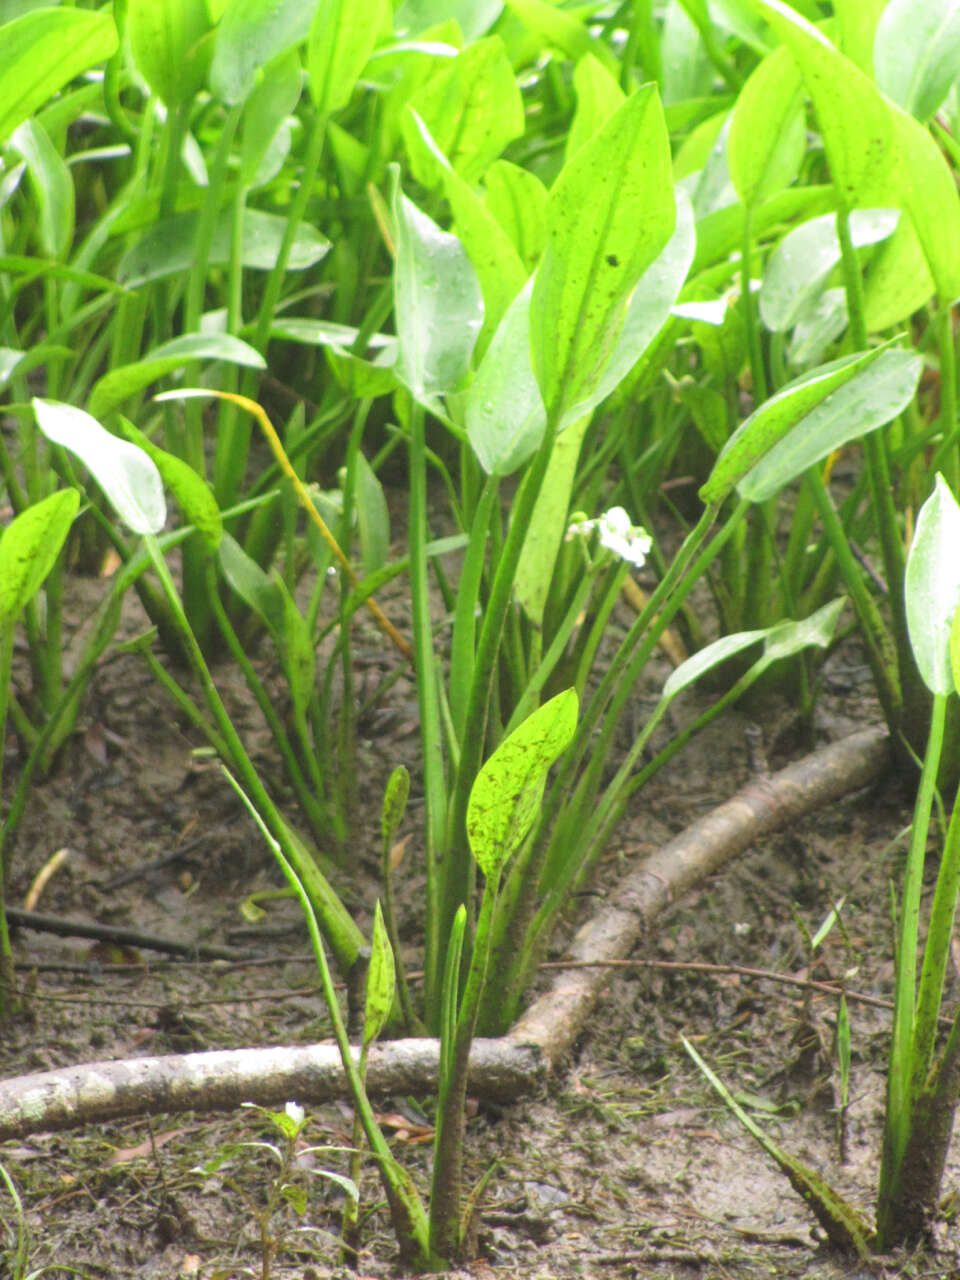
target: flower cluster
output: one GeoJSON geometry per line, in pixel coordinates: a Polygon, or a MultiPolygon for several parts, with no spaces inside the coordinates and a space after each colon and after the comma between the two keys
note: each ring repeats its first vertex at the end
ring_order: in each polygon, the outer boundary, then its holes
{"type": "Polygon", "coordinates": [[[627,512],[621,507],[613,507],[595,519],[589,519],[582,513],[575,513],[567,530],[566,539],[570,541],[577,537],[588,540],[595,531],[599,534],[600,545],[621,559],[639,567],[643,565],[652,545],[652,538],[642,527],[633,525],[627,512]]]}

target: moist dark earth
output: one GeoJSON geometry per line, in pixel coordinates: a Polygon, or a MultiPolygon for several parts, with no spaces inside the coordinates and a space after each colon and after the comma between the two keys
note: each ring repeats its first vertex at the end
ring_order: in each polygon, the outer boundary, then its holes
{"type": "MultiPolygon", "coordinates": [[[[878,1170],[889,1013],[855,996],[889,997],[893,990],[889,882],[899,883],[909,808],[906,786],[890,776],[754,847],[653,924],[634,953],[646,966],[617,972],[564,1067],[534,1101],[472,1105],[467,1134],[467,1176],[471,1185],[497,1160],[484,1202],[475,1260],[458,1274],[480,1278],[671,1277],[710,1280],[763,1277],[960,1276],[959,1162],[952,1159],[944,1185],[945,1205],[933,1244],[920,1251],[858,1265],[827,1252],[803,1203],[701,1078],[679,1043],[685,1034],[775,1141],[819,1170],[869,1216],[878,1170]],[[702,961],[844,982],[850,994],[852,1056],[849,1105],[841,1118],[833,997],[736,973],[714,976],[675,967],[702,961]],[[807,940],[841,901],[841,920],[811,958],[807,940]]],[[[14,849],[8,902],[20,906],[35,874],[61,847],[69,851],[37,904],[47,913],[246,949],[255,957],[246,962],[172,960],[144,948],[118,953],[97,943],[22,930],[14,935],[18,978],[27,993],[25,1014],[0,1030],[0,1075],[8,1077],[78,1062],[219,1048],[316,1042],[331,1035],[299,912],[290,900],[269,901],[264,921],[249,925],[239,908],[248,895],[281,883],[268,853],[211,757],[134,653],[116,653],[100,665],[78,728],[51,775],[37,785],[14,849]]],[[[263,1239],[273,1241],[273,1277],[386,1276],[400,1273],[379,1185],[369,1165],[362,1179],[360,1252],[351,1270],[338,1257],[342,1194],[322,1169],[346,1171],[345,1156],[302,1155],[294,1173],[305,1199],[264,1214],[275,1168],[262,1144],[275,1136],[256,1110],[224,1114],[181,1114],[0,1143],[0,1160],[20,1192],[30,1239],[26,1274],[226,1279],[263,1275],[263,1239]]],[[[623,872],[748,781],[759,727],[771,769],[878,719],[859,649],[850,641],[828,657],[813,724],[800,728],[774,696],[728,716],[694,743],[634,799],[592,890],[579,899],[570,926],[613,898],[623,872]]],[[[419,831],[416,705],[413,680],[404,675],[360,725],[350,842],[338,887],[366,927],[377,894],[378,816],[384,782],[398,762],[409,766],[415,786],[402,833],[411,835],[400,871],[400,930],[411,970],[418,965],[419,831]]],[[[397,1096],[377,1104],[395,1152],[427,1192],[432,1100],[397,1096]]],[[[216,673],[241,734],[266,778],[276,774],[268,739],[233,670],[216,673]]],[[[312,1108],[304,1138],[309,1145],[349,1146],[353,1120],[346,1104],[312,1108]]],[[[375,677],[397,660],[361,621],[354,631],[358,663],[375,677]]],[[[70,584],[74,625],[86,618],[103,585],[80,577],[70,584]]],[[[16,1219],[3,1189],[5,1236],[0,1274],[13,1275],[16,1219]]],[[[669,668],[653,664],[648,684],[635,692],[638,725],[669,668]]],[[[20,758],[11,734],[4,777],[11,786],[20,758]]],[[[952,972],[947,1008],[956,1004],[960,981],[952,972]]],[[[392,615],[405,625],[400,599],[392,615]]]]}

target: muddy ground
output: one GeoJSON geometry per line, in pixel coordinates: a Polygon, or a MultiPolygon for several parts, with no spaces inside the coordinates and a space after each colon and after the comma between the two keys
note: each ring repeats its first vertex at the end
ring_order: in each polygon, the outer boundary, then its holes
{"type": "MultiPolygon", "coordinates": [[[[841,1122],[832,999],[771,982],[653,967],[618,973],[564,1069],[536,1101],[477,1106],[468,1127],[468,1176],[475,1180],[496,1159],[471,1277],[660,1277],[751,1280],[755,1277],[960,1276],[960,1233],[950,1199],[933,1250],[859,1266],[826,1253],[803,1204],[704,1083],[680,1046],[685,1034],[778,1142],[819,1169],[869,1214],[877,1175],[889,1015],[851,998],[853,1061],[849,1106],[841,1122]]],[[[15,847],[9,902],[19,905],[34,875],[60,847],[70,853],[40,898],[40,911],[251,949],[255,963],[171,961],[146,950],[117,955],[92,942],[21,931],[14,936],[19,978],[30,993],[26,1015],[0,1031],[0,1077],[76,1062],[210,1048],[314,1042],[330,1034],[298,912],[289,900],[271,904],[263,924],[247,925],[238,908],[249,892],[279,885],[278,872],[217,769],[135,654],[117,654],[100,666],[80,723],[54,775],[38,785],[15,847]]],[[[240,1145],[270,1137],[256,1112],[177,1115],[0,1143],[0,1159],[20,1191],[30,1237],[29,1266],[56,1275],[224,1279],[262,1275],[262,1218],[273,1170],[264,1149],[240,1145]]],[[[635,953],[645,961],[721,963],[809,976],[808,935],[843,898],[842,922],[817,952],[814,977],[847,980],[850,992],[888,999],[892,986],[888,883],[899,878],[908,808],[897,780],[887,779],[755,847],[659,921],[635,953]]],[[[812,734],[799,733],[776,700],[726,718],[637,796],[594,889],[577,906],[585,914],[615,893],[618,875],[746,782],[759,723],[773,769],[878,717],[857,645],[848,642],[829,658],[812,734]]],[[[352,907],[368,912],[376,896],[377,818],[383,785],[393,765],[407,762],[416,780],[404,830],[413,833],[402,868],[401,934],[417,966],[418,837],[416,708],[412,682],[404,676],[362,725],[357,757],[358,793],[343,892],[352,907]]],[[[336,1239],[343,1200],[315,1155],[302,1160],[303,1214],[283,1203],[269,1222],[275,1278],[396,1275],[396,1254],[375,1176],[363,1176],[362,1245],[355,1273],[340,1266],[336,1239]]],[[[426,1190],[431,1116],[429,1097],[392,1099],[380,1106],[396,1152],[426,1190]]],[[[268,778],[274,766],[258,717],[229,673],[218,673],[239,727],[268,778]]],[[[348,1145],[352,1118],[344,1105],[315,1108],[307,1134],[313,1144],[348,1145]]],[[[374,673],[395,660],[362,622],[357,643],[359,658],[374,673]]],[[[99,586],[79,578],[71,585],[79,623],[99,586]]],[[[10,1246],[15,1220],[6,1197],[2,1217],[8,1237],[0,1274],[14,1274],[10,1246]]],[[[663,671],[635,699],[638,723],[663,671]]],[[[17,742],[9,738],[7,784],[17,772],[17,742]]],[[[943,1189],[956,1193],[960,1170],[954,1158],[943,1189]]]]}

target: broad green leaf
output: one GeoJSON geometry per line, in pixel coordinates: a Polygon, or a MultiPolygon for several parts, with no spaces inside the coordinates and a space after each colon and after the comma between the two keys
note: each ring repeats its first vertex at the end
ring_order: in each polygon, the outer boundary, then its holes
{"type": "Polygon", "coordinates": [[[275,643],[280,644],[283,631],[285,608],[282,594],[276,583],[243,549],[230,534],[224,533],[218,548],[220,566],[227,582],[245,604],[261,618],[267,627],[275,643]]]}
{"type": "Polygon", "coordinates": [[[769,665],[790,657],[811,645],[826,649],[833,640],[837,623],[845,603],[842,597],[830,602],[805,619],[795,621],[787,619],[771,627],[765,640],[764,665],[769,665]]]}
{"type": "Polygon", "coordinates": [[[527,273],[508,235],[472,186],[451,166],[430,135],[424,122],[411,109],[411,114],[424,145],[435,159],[454,218],[456,232],[472,263],[482,290],[484,305],[484,323],[477,341],[476,355],[481,358],[504,314],[527,280],[527,273]]]}
{"type": "Polygon", "coordinates": [[[243,111],[240,180],[246,187],[255,188],[270,179],[262,173],[262,167],[287,119],[298,103],[301,92],[301,71],[299,55],[294,48],[276,58],[263,69],[262,77],[246,99],[243,111]]]}
{"type": "MultiPolygon", "coordinates": [[[[537,450],[547,421],[532,367],[528,335],[531,290],[536,287],[532,279],[509,307],[467,393],[465,417],[469,439],[487,474],[510,475],[537,450]]],[[[668,317],[685,278],[693,255],[694,237],[690,202],[681,197],[678,201],[676,230],[661,254],[642,275],[629,302],[623,326],[606,368],[586,399],[566,409],[560,425],[566,432],[572,423],[583,422],[595,406],[608,396],[635,366],[668,317]]],[[[534,572],[546,574],[546,581],[533,588],[536,596],[547,583],[565,525],[555,529],[551,515],[549,535],[536,520],[528,541],[537,542],[543,555],[552,546],[548,562],[540,562],[534,572]]],[[[556,488],[559,475],[547,484],[553,497],[561,497],[556,488]]],[[[566,501],[563,497],[561,519],[566,515],[566,501]]],[[[547,499],[552,514],[558,504],[547,499]]]]}
{"type": "Polygon", "coordinates": [[[242,102],[254,89],[259,71],[279,55],[303,42],[308,35],[317,0],[229,0],[218,27],[210,73],[210,84],[215,94],[229,104],[242,102]]]}
{"type": "Polygon", "coordinates": [[[400,385],[394,370],[396,351],[395,345],[389,351],[382,350],[373,361],[362,359],[334,345],[325,345],[325,355],[339,385],[354,399],[371,399],[392,393],[400,385]]]}
{"type": "Polygon", "coordinates": [[[899,325],[924,306],[935,293],[935,286],[927,265],[926,258],[910,217],[901,217],[894,234],[873,253],[864,284],[864,307],[868,332],[878,332],[899,325]]]}
{"type": "Polygon", "coordinates": [[[126,0],[125,35],[136,69],[151,91],[171,110],[189,101],[202,85],[209,62],[209,41],[203,40],[212,27],[206,0],[126,0]]]}
{"type": "Polygon", "coordinates": [[[399,344],[396,373],[417,400],[429,404],[435,397],[455,390],[469,369],[470,358],[483,322],[483,301],[477,277],[464,248],[456,237],[443,231],[402,193],[398,170],[394,166],[393,214],[396,238],[396,262],[394,278],[395,318],[399,344]]]}
{"type": "Polygon", "coordinates": [[[797,621],[787,619],[767,628],[724,636],[697,652],[675,669],[664,684],[661,699],[668,701],[693,684],[702,676],[731,657],[754,644],[764,641],[764,653],[758,664],[764,669],[812,645],[825,649],[831,642],[845,601],[838,599],[827,604],[805,619],[797,621]]]}
{"type": "Polygon", "coordinates": [[[960,241],[960,198],[952,172],[928,130],[894,104],[888,104],[888,110],[892,121],[896,160],[888,198],[906,211],[912,220],[939,297],[946,304],[952,303],[960,294],[960,256],[955,248],[960,241]]]}
{"type": "Polygon", "coordinates": [[[390,7],[388,0],[371,0],[360,5],[353,0],[325,0],[316,7],[309,33],[306,62],[309,75],[309,90],[317,111],[322,114],[330,114],[345,106],[383,28],[389,29],[390,7]]]}
{"type": "Polygon", "coordinates": [[[44,255],[52,259],[61,261],[67,257],[73,243],[75,219],[75,200],[73,179],[60,153],[54,146],[45,129],[35,120],[27,120],[17,128],[10,141],[26,162],[31,185],[40,216],[36,225],[38,241],[44,255]]]}
{"type": "Polygon", "coordinates": [[[370,958],[366,986],[363,1038],[364,1045],[369,1045],[377,1038],[387,1021],[392,1007],[395,991],[395,962],[379,900],[375,906],[370,958]]]}
{"type": "Polygon", "coordinates": [[[795,60],[786,47],[781,46],[761,62],[749,78],[738,96],[733,112],[727,144],[727,161],[732,181],[742,202],[751,207],[778,193],[797,178],[805,153],[806,143],[803,83],[795,60]]]}
{"type": "Polygon", "coordinates": [[[843,334],[848,324],[848,315],[846,291],[839,287],[833,287],[822,292],[816,300],[802,315],[795,326],[787,347],[788,363],[800,371],[821,364],[826,351],[843,334]]]}
{"type": "Polygon", "coordinates": [[[774,445],[737,485],[739,496],[753,502],[763,502],[818,461],[850,441],[861,437],[890,421],[904,410],[914,396],[923,368],[923,358],[908,350],[888,349],[852,379],[836,389],[800,420],[787,436],[774,445]]]}
{"type": "Polygon", "coordinates": [[[873,82],[852,62],[843,56],[818,29],[780,0],[758,0],[762,11],[796,59],[814,106],[832,178],[841,202],[846,208],[883,203],[891,177],[895,155],[889,107],[873,82]]]}
{"type": "Polygon", "coordinates": [[[815,408],[880,357],[887,348],[879,347],[873,350],[845,357],[810,372],[788,384],[756,410],[733,434],[718,459],[709,478],[699,491],[700,499],[707,504],[721,502],[766,454],[815,408]]]}
{"type": "Polygon", "coordinates": [[[38,424],[46,437],[76,455],[96,480],[124,523],[136,534],[154,534],[159,532],[166,520],[166,507],[161,478],[155,464],[143,450],[107,432],[91,415],[73,406],[35,398],[32,402],[38,424]]]}
{"type": "MultiPolygon", "coordinates": [[[[493,35],[465,48],[452,63],[440,64],[429,80],[410,98],[409,107],[422,120],[441,153],[468,184],[477,182],[510,142],[524,132],[524,110],[519,88],[501,38],[493,35]]],[[[413,174],[424,186],[433,187],[440,179],[440,167],[408,111],[402,121],[404,138],[413,174]]]]}
{"type": "Polygon", "coordinates": [[[554,697],[532,714],[505,739],[482,767],[475,780],[469,798],[466,821],[468,838],[473,855],[487,879],[497,878],[507,860],[527,836],[537,815],[550,767],[569,744],[576,730],[578,704],[576,692],[570,689],[554,697]]]}
{"type": "Polygon", "coordinates": [[[530,305],[534,282],[532,277],[509,306],[466,393],[465,420],[468,438],[486,474],[509,475],[536,453],[546,425],[546,416],[530,359],[530,305]]]}
{"type": "Polygon", "coordinates": [[[877,25],[873,54],[874,70],[877,82],[882,91],[907,112],[924,122],[928,121],[940,107],[957,78],[960,64],[960,3],[956,0],[889,0],[877,25]]]}
{"type": "Polygon", "coordinates": [[[568,12],[545,0],[506,0],[506,7],[532,32],[542,37],[545,42],[561,50],[571,61],[576,62],[590,52],[615,76],[618,72],[617,60],[603,41],[594,38],[588,29],[572,12],[568,12]]]}
{"type": "Polygon", "coordinates": [[[54,565],[79,507],[80,495],[75,489],[63,489],[52,494],[22,511],[7,527],[0,537],[0,632],[12,626],[25,606],[39,589],[54,565]]]}
{"type": "Polygon", "coordinates": [[[356,457],[357,466],[355,499],[362,561],[366,577],[377,571],[386,563],[390,541],[390,525],[388,509],[382,486],[363,453],[358,451],[356,457]]]}
{"type": "MultiPolygon", "coordinates": [[[[171,274],[189,271],[193,264],[198,214],[190,212],[176,215],[151,227],[135,246],[122,257],[117,269],[118,282],[131,289],[171,274]]],[[[287,218],[247,208],[243,214],[240,261],[245,268],[269,271],[276,263],[287,222],[287,218]]],[[[302,223],[297,230],[287,270],[303,270],[315,264],[329,251],[330,243],[317,229],[302,223]]],[[[223,266],[230,262],[232,234],[232,209],[226,208],[219,215],[210,249],[208,265],[223,266]]]]}
{"type": "MultiPolygon", "coordinates": [[[[787,331],[793,327],[822,290],[829,275],[841,260],[841,251],[836,228],[836,217],[828,214],[804,223],[789,233],[780,243],[768,259],[758,300],[760,315],[766,328],[773,332],[787,331]]],[[[892,235],[901,216],[897,209],[856,210],[849,217],[850,238],[855,248],[871,245],[892,235]]]]}
{"type": "Polygon", "coordinates": [[[874,44],[877,25],[887,0],[834,0],[835,29],[837,46],[842,53],[853,62],[868,76],[874,77],[874,44]]]}
{"type": "Polygon", "coordinates": [[[933,492],[920,509],[906,567],[904,588],[908,633],[913,654],[922,679],[933,694],[947,695],[955,689],[950,650],[951,631],[960,602],[960,507],[942,476],[938,472],[933,492]]]}
{"type": "Polygon", "coordinates": [[[107,9],[96,12],[63,6],[41,8],[23,15],[0,27],[3,55],[0,65],[0,142],[5,141],[17,126],[32,115],[72,79],[115,54],[118,41],[113,17],[107,9]]]}
{"type": "Polygon", "coordinates": [[[216,552],[223,534],[223,522],[218,505],[207,482],[182,459],[158,447],[129,420],[121,416],[121,426],[128,440],[142,449],[153,460],[164,482],[176,499],[186,522],[193,525],[200,534],[210,552],[216,552]]]}
{"type": "Polygon", "coordinates": [[[574,88],[577,96],[577,107],[565,144],[565,162],[569,160],[584,143],[590,139],[623,104],[624,94],[618,81],[608,68],[591,53],[586,53],[575,66],[573,77],[574,88]]]}
{"type": "Polygon", "coordinates": [[[155,348],[138,362],[118,367],[98,380],[91,391],[87,407],[89,413],[98,418],[103,417],[151,383],[194,360],[222,360],[245,367],[262,369],[266,364],[258,352],[243,341],[228,334],[197,333],[182,336],[155,348]]]}
{"type": "Polygon", "coordinates": [[[724,636],[701,649],[675,668],[664,684],[661,697],[668,702],[684,690],[694,684],[700,677],[750,646],[758,643],[767,636],[769,629],[758,629],[724,636]]]}
{"type": "Polygon", "coordinates": [[[547,203],[547,243],[536,278],[531,306],[531,339],[534,370],[547,411],[559,420],[565,410],[583,401],[596,389],[622,328],[629,296],[644,270],[653,262],[673,233],[676,217],[668,139],[662,109],[653,85],[639,89],[577,153],[557,178],[547,203]]]}
{"type": "Polygon", "coordinates": [[[676,194],[676,219],[674,231],[662,251],[642,274],[629,300],[623,324],[609,361],[589,395],[566,411],[564,422],[578,419],[606,399],[633,369],[667,320],[687,277],[695,253],[695,237],[693,213],[689,200],[678,190],[676,194]]]}
{"type": "Polygon", "coordinates": [[[384,841],[392,841],[404,817],[410,789],[410,775],[405,766],[401,765],[395,768],[390,777],[385,790],[381,816],[381,833],[384,841]]]}
{"type": "Polygon", "coordinates": [[[528,274],[533,271],[541,256],[546,237],[545,211],[549,193],[536,175],[507,161],[500,160],[490,167],[484,178],[485,203],[509,236],[528,274]]]}
{"type": "MultiPolygon", "coordinates": [[[[271,337],[312,345],[345,348],[353,347],[360,335],[360,331],[354,327],[333,322],[281,314],[276,316],[271,329],[271,337]]],[[[395,353],[397,341],[393,335],[377,333],[366,336],[366,343],[369,348],[395,353]]]]}
{"type": "Polygon", "coordinates": [[[715,74],[699,31],[683,3],[678,0],[668,0],[661,40],[661,57],[663,68],[663,95],[665,104],[708,96],[715,74]]]}
{"type": "Polygon", "coordinates": [[[488,31],[503,10],[503,0],[406,0],[396,9],[395,26],[398,36],[410,37],[429,31],[445,21],[455,20],[463,34],[464,42],[470,44],[488,31]]]}

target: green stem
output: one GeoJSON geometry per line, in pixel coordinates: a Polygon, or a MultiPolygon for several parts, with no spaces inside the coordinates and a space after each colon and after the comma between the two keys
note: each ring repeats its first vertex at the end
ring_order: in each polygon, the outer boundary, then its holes
{"type": "Polygon", "coordinates": [[[169,603],[174,620],[183,638],[189,659],[202,688],[206,704],[223,739],[229,759],[239,774],[258,811],[263,814],[272,835],[278,842],[306,885],[340,967],[345,971],[353,962],[359,949],[364,943],[363,935],[331,887],[307,849],[296,837],[271,800],[223,704],[201,650],[188,622],[174,584],[155,538],[145,534],[144,543],[169,603]]]}
{"type": "Polygon", "coordinates": [[[744,213],[740,268],[741,307],[747,339],[753,387],[754,406],[758,407],[765,402],[768,396],[768,386],[757,320],[755,299],[751,287],[751,264],[753,252],[753,235],[752,206],[747,205],[744,213]]]}
{"type": "MultiPolygon", "coordinates": [[[[928,926],[916,1011],[916,1030],[913,1051],[913,1088],[915,1097],[926,1086],[932,1067],[937,1028],[960,888],[960,793],[957,793],[943,850],[928,926]]],[[[944,734],[943,725],[938,725],[938,734],[944,734]]]]}
{"type": "Polygon", "coordinates": [[[818,508],[826,537],[835,556],[860,624],[877,692],[888,726],[894,735],[900,730],[903,706],[896,656],[889,634],[852,552],[846,535],[817,467],[813,466],[805,473],[805,480],[811,491],[818,508]]]}
{"type": "Polygon", "coordinates": [[[426,489],[425,422],[423,407],[415,402],[410,413],[409,512],[410,576],[413,639],[420,719],[425,793],[426,929],[424,1006],[429,1024],[435,1024],[440,976],[440,939],[447,936],[438,919],[439,889],[437,864],[447,803],[442,744],[442,731],[437,684],[439,665],[433,646],[426,546],[428,537],[426,489]]]}
{"type": "Polygon", "coordinates": [[[470,1049],[475,1029],[488,965],[493,917],[496,909],[500,878],[498,871],[485,884],[470,968],[457,1022],[453,1050],[449,1060],[449,1072],[444,1073],[445,1092],[438,1102],[437,1126],[430,1206],[430,1248],[436,1255],[455,1259],[460,1249],[460,1211],[462,1187],[462,1166],[466,1095],[470,1049]]]}
{"type": "Polygon", "coordinates": [[[920,904],[925,856],[937,774],[942,751],[947,699],[945,695],[935,695],[933,703],[931,726],[914,812],[900,904],[900,922],[896,958],[896,983],[889,1069],[887,1080],[887,1102],[878,1197],[878,1219],[884,1216],[884,1206],[897,1198],[903,1158],[911,1128],[914,1064],[917,964],[920,904]]]}

